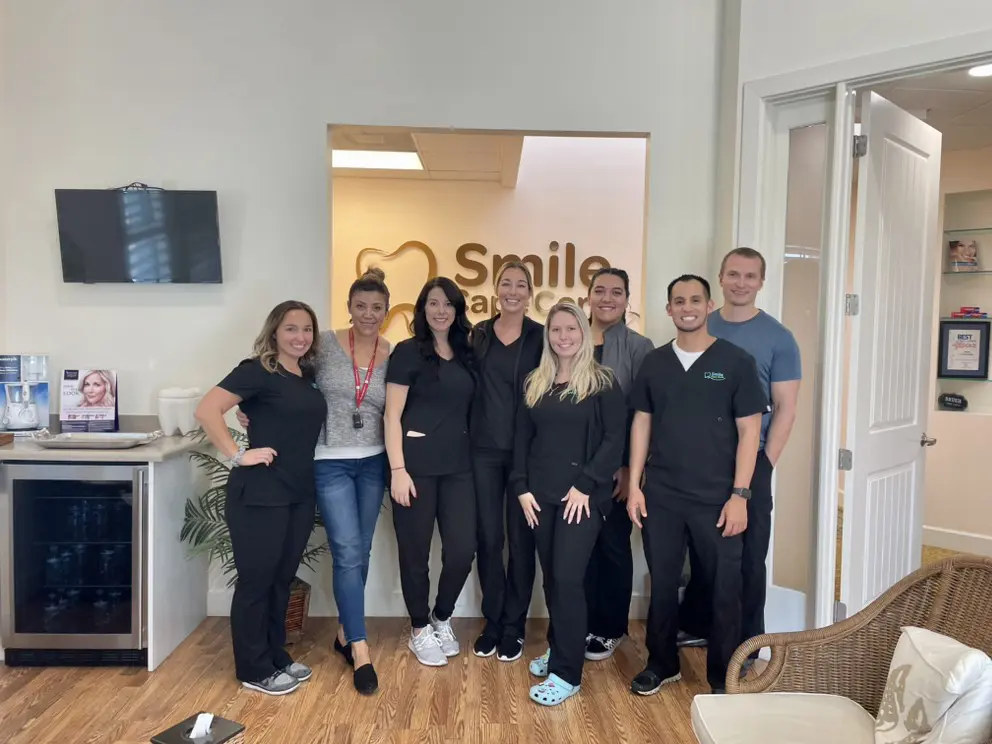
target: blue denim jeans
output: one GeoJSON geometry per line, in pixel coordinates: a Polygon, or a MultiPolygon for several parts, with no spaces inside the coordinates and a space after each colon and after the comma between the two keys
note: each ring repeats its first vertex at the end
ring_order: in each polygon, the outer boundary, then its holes
{"type": "Polygon", "coordinates": [[[383,502],[385,487],[386,457],[385,453],[361,459],[320,459],[315,462],[315,475],[318,507],[324,522],[333,562],[333,592],[347,643],[366,640],[364,592],[368,575],[370,554],[376,522],[383,502]]]}

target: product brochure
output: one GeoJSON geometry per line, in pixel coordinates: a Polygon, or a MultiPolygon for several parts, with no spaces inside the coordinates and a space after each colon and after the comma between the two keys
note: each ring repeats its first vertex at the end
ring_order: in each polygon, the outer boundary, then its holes
{"type": "Polygon", "coordinates": [[[103,369],[67,369],[63,372],[60,395],[60,423],[62,432],[114,432],[119,430],[118,399],[118,380],[116,371],[103,369]]]}

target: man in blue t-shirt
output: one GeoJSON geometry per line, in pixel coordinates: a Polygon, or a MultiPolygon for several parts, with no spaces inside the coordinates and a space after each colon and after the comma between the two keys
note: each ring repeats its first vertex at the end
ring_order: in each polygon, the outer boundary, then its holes
{"type": "MultiPolygon", "coordinates": [[[[772,408],[763,416],[759,451],[751,486],[751,497],[748,503],[748,522],[743,537],[742,641],[764,633],[764,612],[767,578],[765,565],[771,534],[772,497],[771,484],[773,469],[786,445],[794,423],[801,376],[800,351],[793,335],[783,324],[755,306],[756,298],[764,283],[766,268],[765,258],[757,250],[742,247],[731,251],[723,259],[719,276],[725,304],[708,317],[708,329],[711,335],[729,341],[750,353],[756,362],[760,378],[772,408]]],[[[680,612],[680,630],[678,640],[680,646],[701,646],[706,644],[711,616],[709,591],[701,574],[693,567],[699,564],[690,542],[689,550],[690,576],[680,612]]]]}

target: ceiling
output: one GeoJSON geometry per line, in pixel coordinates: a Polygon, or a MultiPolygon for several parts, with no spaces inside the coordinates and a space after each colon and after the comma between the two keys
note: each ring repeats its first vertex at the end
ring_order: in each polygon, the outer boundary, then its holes
{"type": "Polygon", "coordinates": [[[940,73],[906,79],[878,86],[872,86],[873,90],[899,107],[912,113],[943,133],[943,150],[966,150],[992,146],[992,77],[978,78],[968,76],[966,68],[958,71],[940,73]]]}
{"type": "Polygon", "coordinates": [[[445,181],[477,181],[498,183],[510,189],[516,186],[523,144],[523,135],[463,133],[384,127],[333,126],[328,129],[328,161],[332,150],[360,150],[417,152],[425,170],[405,170],[338,168],[331,169],[335,177],[387,178],[445,181]]]}

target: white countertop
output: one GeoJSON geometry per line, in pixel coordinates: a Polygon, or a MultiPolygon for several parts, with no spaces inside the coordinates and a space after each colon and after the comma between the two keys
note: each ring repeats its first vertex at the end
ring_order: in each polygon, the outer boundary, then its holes
{"type": "Polygon", "coordinates": [[[19,439],[10,445],[0,446],[0,463],[17,461],[36,462],[67,462],[74,463],[97,462],[160,462],[176,456],[185,455],[200,446],[195,440],[174,436],[161,438],[147,444],[127,449],[100,450],[90,449],[46,449],[29,440],[19,439]]]}

